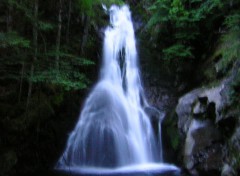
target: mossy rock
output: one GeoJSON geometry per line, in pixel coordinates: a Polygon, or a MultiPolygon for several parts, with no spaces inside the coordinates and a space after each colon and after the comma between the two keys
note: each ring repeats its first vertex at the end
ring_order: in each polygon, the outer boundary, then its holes
{"type": "Polygon", "coordinates": [[[165,118],[163,124],[163,128],[166,129],[166,134],[168,139],[170,139],[169,143],[170,143],[172,149],[176,151],[177,150],[179,149],[180,142],[180,138],[178,129],[177,125],[178,119],[176,114],[174,113],[171,114],[165,118]]]}

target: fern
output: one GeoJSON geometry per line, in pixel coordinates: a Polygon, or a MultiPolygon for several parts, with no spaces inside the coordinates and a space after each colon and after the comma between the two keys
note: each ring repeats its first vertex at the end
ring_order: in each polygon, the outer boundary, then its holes
{"type": "Polygon", "coordinates": [[[55,26],[52,24],[47,22],[39,21],[38,24],[38,28],[42,31],[49,31],[53,30],[55,26]]]}
{"type": "Polygon", "coordinates": [[[81,68],[85,68],[86,66],[90,66],[94,64],[95,64],[92,60],[85,58],[79,57],[72,54],[67,53],[59,51],[60,52],[51,51],[42,55],[39,55],[39,57],[43,57],[48,58],[49,56],[49,59],[44,62],[45,61],[40,60],[40,59],[35,62],[35,73],[33,77],[29,78],[32,82],[39,83],[44,83],[61,87],[66,91],[73,90],[85,89],[90,82],[86,76],[86,75],[80,72],[81,68]],[[55,60],[50,58],[55,57],[57,53],[61,58],[59,61],[59,69],[55,69],[55,60]]]}
{"type": "Polygon", "coordinates": [[[182,45],[183,44],[177,44],[173,45],[168,48],[163,50],[164,55],[165,57],[163,58],[168,59],[176,59],[189,58],[193,58],[193,56],[191,52],[191,47],[182,45]]]}
{"type": "Polygon", "coordinates": [[[62,71],[52,69],[51,70],[41,71],[36,71],[35,75],[33,77],[29,78],[32,81],[36,83],[42,83],[55,85],[59,86],[68,91],[71,90],[77,90],[86,88],[89,81],[84,74],[82,74],[76,71],[65,70],[60,70],[62,71]]]}
{"type": "Polygon", "coordinates": [[[20,36],[15,32],[11,32],[5,33],[0,32],[0,48],[16,47],[29,48],[30,46],[30,41],[20,36]]]}
{"type": "Polygon", "coordinates": [[[215,55],[216,56],[221,56],[221,58],[216,65],[217,71],[226,73],[234,62],[238,59],[240,59],[240,26],[239,28],[240,21],[240,17],[239,13],[235,13],[235,14],[228,16],[225,21],[225,24],[228,30],[228,31],[226,34],[222,36],[220,47],[216,50],[215,55]]]}
{"type": "Polygon", "coordinates": [[[180,0],[170,0],[172,1],[164,0],[156,0],[154,4],[147,9],[151,15],[146,25],[147,29],[151,31],[151,38],[155,38],[153,42],[156,46],[156,40],[163,38],[166,40],[164,41],[160,41],[159,50],[162,50],[164,54],[163,59],[183,58],[194,58],[194,54],[196,54],[192,52],[198,47],[198,43],[200,36],[200,24],[204,22],[209,15],[214,13],[215,10],[221,6],[221,2],[218,0],[209,0],[205,1],[195,0],[186,1],[180,0]],[[166,39],[166,35],[170,35],[169,39],[166,39]]]}

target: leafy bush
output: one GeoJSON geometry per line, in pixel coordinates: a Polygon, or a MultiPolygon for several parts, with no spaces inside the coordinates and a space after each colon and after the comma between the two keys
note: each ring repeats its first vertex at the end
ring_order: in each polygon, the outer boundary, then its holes
{"type": "MultiPolygon", "coordinates": [[[[201,31],[200,32],[203,23],[208,20],[207,24],[211,24],[211,18],[207,19],[209,16],[213,15],[214,12],[221,7],[221,2],[218,0],[211,1],[213,0],[202,1],[194,0],[187,1],[183,0],[173,0],[169,1],[165,0],[155,0],[153,5],[148,8],[148,12],[151,14],[149,20],[147,24],[147,28],[151,31],[151,35],[156,36],[153,40],[154,43],[157,42],[163,43],[158,45],[158,49],[163,52],[162,59],[175,59],[194,58],[198,58],[197,54],[197,50],[200,44],[199,41],[204,40],[208,40],[210,33],[206,34],[205,38],[202,38],[201,31]],[[169,40],[166,40],[167,35],[169,40]],[[161,40],[163,37],[165,40],[161,40]]],[[[204,27],[213,29],[214,26],[204,26],[204,27]]],[[[207,41],[203,41],[204,44],[207,41]]]]}

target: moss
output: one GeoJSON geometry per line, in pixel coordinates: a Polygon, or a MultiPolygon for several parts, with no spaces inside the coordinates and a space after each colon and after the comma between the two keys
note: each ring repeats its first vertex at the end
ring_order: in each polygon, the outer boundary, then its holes
{"type": "Polygon", "coordinates": [[[170,140],[171,146],[175,151],[177,150],[179,146],[180,140],[178,133],[178,132],[175,128],[171,127],[167,129],[167,135],[169,136],[170,140]]]}
{"type": "Polygon", "coordinates": [[[205,69],[204,74],[204,76],[206,79],[208,81],[216,79],[216,75],[215,77],[216,74],[215,69],[212,67],[210,68],[205,69]]]}
{"type": "Polygon", "coordinates": [[[219,85],[219,84],[221,80],[221,76],[220,78],[217,74],[217,71],[215,65],[217,59],[218,61],[218,56],[212,56],[208,58],[207,58],[205,63],[202,64],[200,68],[200,72],[204,73],[202,75],[202,86],[207,88],[214,87],[218,85],[219,85]]]}
{"type": "Polygon", "coordinates": [[[164,125],[166,128],[167,138],[171,140],[169,141],[172,149],[176,151],[177,150],[179,149],[180,139],[177,125],[177,121],[178,119],[176,114],[175,113],[171,113],[173,114],[170,114],[170,116],[165,118],[164,125]]]}
{"type": "Polygon", "coordinates": [[[237,149],[230,141],[228,145],[229,151],[229,155],[230,153],[229,159],[231,163],[232,167],[233,165],[234,170],[239,170],[240,168],[240,156],[239,149],[237,149]]]}

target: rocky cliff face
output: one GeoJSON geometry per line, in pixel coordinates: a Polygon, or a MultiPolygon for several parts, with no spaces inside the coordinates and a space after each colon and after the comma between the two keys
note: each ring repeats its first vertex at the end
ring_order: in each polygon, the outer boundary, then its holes
{"type": "MultiPolygon", "coordinates": [[[[185,167],[188,172],[194,175],[215,175],[230,176],[239,174],[240,162],[240,127],[239,118],[240,120],[239,110],[234,105],[230,97],[231,87],[233,80],[237,77],[233,73],[232,75],[215,86],[210,88],[198,88],[186,94],[179,99],[176,111],[178,118],[178,128],[180,132],[183,146],[181,154],[183,158],[183,167],[185,167]]],[[[237,69],[239,72],[239,67],[237,69]]]]}

